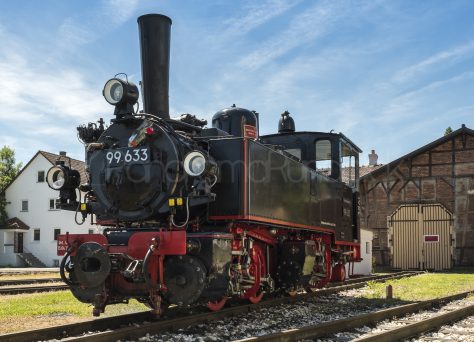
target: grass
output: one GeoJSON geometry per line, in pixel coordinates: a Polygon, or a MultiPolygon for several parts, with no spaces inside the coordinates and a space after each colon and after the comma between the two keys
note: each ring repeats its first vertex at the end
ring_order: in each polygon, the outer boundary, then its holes
{"type": "MultiPolygon", "coordinates": [[[[56,291],[58,292],[4,296],[0,297],[0,334],[11,332],[75,322],[92,318],[92,306],[78,301],[69,291],[56,291]]],[[[122,304],[107,306],[105,313],[100,317],[105,317],[134,312],[149,310],[146,306],[132,299],[129,304],[122,304]]]]}
{"type": "Polygon", "coordinates": [[[462,292],[474,290],[474,273],[461,272],[457,273],[453,272],[441,273],[426,273],[421,275],[393,280],[389,280],[383,283],[369,282],[363,297],[370,298],[385,298],[386,294],[386,286],[392,285],[393,289],[393,298],[405,301],[413,301],[426,300],[443,297],[462,292]]]}
{"type": "MultiPolygon", "coordinates": [[[[17,316],[27,316],[32,317],[40,315],[57,314],[70,314],[85,317],[91,316],[92,306],[78,301],[69,291],[57,291],[57,292],[4,296],[0,297],[0,320],[6,317],[17,316]]],[[[128,305],[122,304],[108,306],[104,316],[112,316],[133,311],[142,311],[147,309],[146,306],[135,301],[131,301],[128,305]]]]}

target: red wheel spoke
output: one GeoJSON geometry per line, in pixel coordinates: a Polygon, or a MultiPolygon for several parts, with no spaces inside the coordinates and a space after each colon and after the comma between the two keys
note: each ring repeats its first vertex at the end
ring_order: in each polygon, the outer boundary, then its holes
{"type": "Polygon", "coordinates": [[[260,302],[265,292],[260,291],[261,283],[261,277],[267,274],[265,259],[266,261],[265,254],[260,244],[254,243],[254,244],[251,250],[251,260],[250,273],[254,278],[255,280],[252,286],[245,291],[240,298],[248,299],[252,303],[256,303],[260,302]]]}

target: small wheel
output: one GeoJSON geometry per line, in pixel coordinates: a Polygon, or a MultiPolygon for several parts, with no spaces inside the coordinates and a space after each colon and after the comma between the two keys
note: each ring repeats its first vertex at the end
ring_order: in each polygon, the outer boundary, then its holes
{"type": "Polygon", "coordinates": [[[166,259],[164,263],[164,282],[167,287],[167,291],[163,293],[164,300],[171,304],[184,305],[189,305],[197,301],[201,294],[206,284],[206,269],[201,260],[196,257],[186,255],[181,256],[171,256],[166,259]]]}
{"type": "Polygon", "coordinates": [[[228,297],[223,297],[222,299],[214,302],[210,301],[207,303],[207,307],[212,311],[217,312],[215,311],[220,311],[225,305],[228,299],[228,297]]]}

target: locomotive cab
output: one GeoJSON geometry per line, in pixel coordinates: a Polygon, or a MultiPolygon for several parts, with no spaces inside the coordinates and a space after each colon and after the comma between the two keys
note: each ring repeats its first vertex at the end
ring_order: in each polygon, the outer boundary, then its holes
{"type": "Polygon", "coordinates": [[[310,168],[340,182],[344,182],[348,187],[352,188],[354,192],[358,190],[359,168],[359,154],[363,151],[342,133],[309,132],[305,131],[295,132],[295,124],[288,111],[284,111],[279,122],[279,132],[276,134],[261,136],[261,142],[265,144],[277,146],[287,153],[298,159],[310,168]]]}
{"type": "Polygon", "coordinates": [[[357,205],[358,201],[359,165],[359,154],[363,151],[342,133],[309,132],[305,131],[297,132],[295,128],[295,123],[287,110],[281,116],[278,127],[278,133],[259,137],[262,143],[276,147],[295,158],[320,175],[335,181],[340,185],[334,184],[327,196],[332,204],[327,209],[321,208],[322,213],[327,210],[332,211],[332,207],[341,208],[340,212],[336,209],[335,214],[328,215],[333,217],[331,222],[335,222],[340,229],[338,239],[349,241],[358,241],[360,237],[357,205]],[[336,213],[342,213],[341,217],[336,213]]]}

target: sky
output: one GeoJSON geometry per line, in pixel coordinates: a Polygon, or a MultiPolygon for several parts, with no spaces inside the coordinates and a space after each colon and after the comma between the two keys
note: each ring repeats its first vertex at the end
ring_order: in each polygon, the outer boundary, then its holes
{"type": "Polygon", "coordinates": [[[171,38],[170,107],[172,118],[188,112],[209,120],[215,112],[232,104],[260,112],[260,134],[276,133],[280,113],[288,109],[294,118],[297,130],[343,132],[364,151],[361,157],[363,165],[368,162],[367,154],[375,148],[380,163],[387,163],[442,136],[448,126],[457,129],[463,124],[474,129],[474,1],[434,1],[343,1],[263,0],[259,1],[189,0],[172,1],[96,0],[0,1],[0,146],[7,145],[15,150],[18,161],[25,163],[40,149],[52,152],[67,151],[69,156],[84,160],[84,151],[76,136],[76,126],[103,119],[112,120],[113,107],[106,103],[101,90],[107,80],[122,72],[137,84],[141,80],[140,70],[137,16],[149,13],[163,13],[173,20],[171,38]]]}

